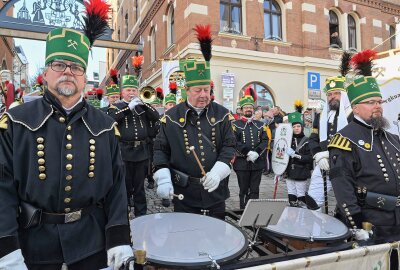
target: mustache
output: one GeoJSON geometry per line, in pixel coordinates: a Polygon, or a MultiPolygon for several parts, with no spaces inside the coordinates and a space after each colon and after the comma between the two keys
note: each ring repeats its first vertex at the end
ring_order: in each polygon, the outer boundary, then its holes
{"type": "Polygon", "coordinates": [[[61,76],[56,82],[56,86],[58,86],[60,83],[65,82],[72,82],[76,88],[77,86],[77,82],[75,78],[71,76],[63,75],[65,76],[61,76]]]}

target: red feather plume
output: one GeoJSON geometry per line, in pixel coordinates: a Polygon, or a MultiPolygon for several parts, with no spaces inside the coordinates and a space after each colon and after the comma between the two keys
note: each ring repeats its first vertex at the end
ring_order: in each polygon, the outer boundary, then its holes
{"type": "Polygon", "coordinates": [[[85,34],[88,38],[91,46],[93,45],[94,41],[104,34],[108,27],[108,12],[111,6],[102,0],[85,0],[84,4],[85,6],[85,14],[83,17],[84,22],[83,26],[83,30],[85,34]]]}
{"type": "Polygon", "coordinates": [[[7,80],[5,82],[5,86],[7,86],[10,82],[7,80]]]}
{"type": "Polygon", "coordinates": [[[132,59],[132,64],[134,68],[140,68],[143,62],[144,58],[144,56],[142,55],[138,55],[140,56],[134,56],[130,59],[132,59]]]}
{"type": "Polygon", "coordinates": [[[373,75],[372,74],[372,69],[373,65],[372,61],[376,59],[377,57],[377,52],[373,50],[366,50],[361,52],[354,55],[351,60],[350,63],[353,67],[358,75],[369,76],[373,75]]]}
{"type": "Polygon", "coordinates": [[[257,99],[257,94],[255,90],[254,92],[254,90],[250,85],[245,89],[244,94],[244,96],[252,96],[255,102],[257,99]]]}
{"type": "Polygon", "coordinates": [[[211,25],[209,24],[207,25],[197,25],[192,29],[196,32],[196,36],[200,44],[200,47],[205,60],[209,62],[212,56],[211,52],[212,48],[212,46],[211,25]]]}
{"type": "Polygon", "coordinates": [[[176,96],[177,92],[177,85],[175,81],[173,81],[169,83],[169,87],[170,93],[175,94],[176,96]]]}
{"type": "Polygon", "coordinates": [[[42,85],[43,85],[43,80],[44,80],[42,75],[39,75],[36,80],[37,82],[37,84],[42,85]]]}
{"type": "Polygon", "coordinates": [[[118,84],[118,71],[115,69],[110,69],[109,73],[112,80],[114,84],[118,84]]]}
{"type": "Polygon", "coordinates": [[[95,15],[99,16],[102,20],[107,20],[109,19],[108,15],[108,11],[110,7],[110,5],[105,2],[104,2],[101,0],[89,0],[84,2],[85,8],[86,9],[85,12],[87,15],[95,15]]]}
{"type": "Polygon", "coordinates": [[[158,98],[161,99],[165,98],[164,97],[163,91],[161,87],[157,87],[155,90],[158,98]]]}
{"type": "Polygon", "coordinates": [[[211,81],[210,82],[211,89],[215,88],[214,87],[214,83],[215,82],[211,81]]]}

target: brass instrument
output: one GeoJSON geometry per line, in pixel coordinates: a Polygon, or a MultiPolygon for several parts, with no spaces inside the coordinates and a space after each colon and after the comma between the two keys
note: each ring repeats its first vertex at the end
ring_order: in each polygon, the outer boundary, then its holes
{"type": "Polygon", "coordinates": [[[156,100],[157,96],[156,91],[154,89],[150,88],[142,88],[139,93],[139,98],[143,101],[141,102],[147,103],[151,103],[156,100]]]}

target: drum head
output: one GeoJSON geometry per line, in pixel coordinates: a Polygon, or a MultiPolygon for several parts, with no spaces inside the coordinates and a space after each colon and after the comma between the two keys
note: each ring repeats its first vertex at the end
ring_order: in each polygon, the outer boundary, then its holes
{"type": "Polygon", "coordinates": [[[293,207],[286,207],[279,220],[276,225],[270,225],[264,229],[279,236],[302,240],[325,241],[323,242],[337,241],[346,239],[349,235],[349,228],[339,220],[329,215],[306,209],[293,207]]]}
{"type": "Polygon", "coordinates": [[[206,267],[212,264],[209,255],[219,263],[221,263],[235,259],[242,255],[247,247],[247,240],[243,232],[234,226],[221,220],[201,215],[185,213],[157,213],[136,218],[130,221],[133,245],[133,250],[145,250],[146,254],[147,260],[155,264],[165,266],[187,267],[189,268],[206,267]]]}

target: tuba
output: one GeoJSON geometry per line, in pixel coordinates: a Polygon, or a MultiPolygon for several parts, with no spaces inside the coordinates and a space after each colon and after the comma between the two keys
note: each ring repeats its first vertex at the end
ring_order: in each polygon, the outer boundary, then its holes
{"type": "Polygon", "coordinates": [[[157,95],[154,89],[145,87],[146,88],[141,89],[139,93],[139,96],[142,101],[142,102],[147,103],[151,103],[155,101],[157,97],[157,95]]]}

